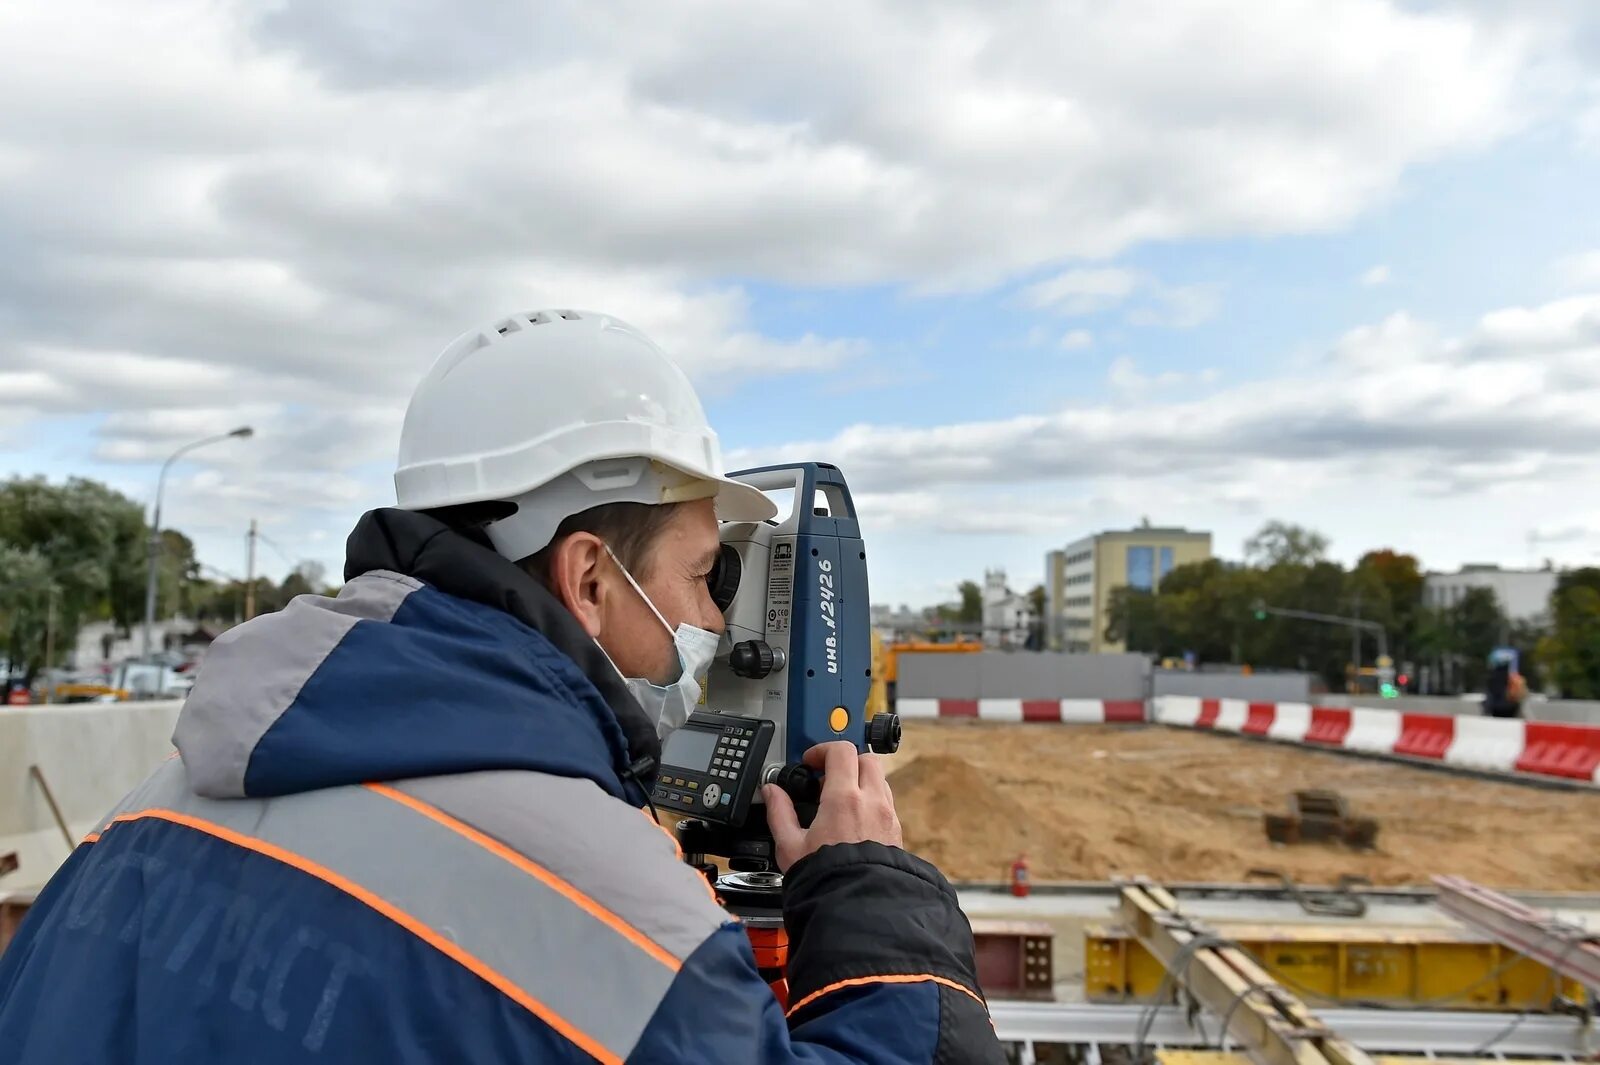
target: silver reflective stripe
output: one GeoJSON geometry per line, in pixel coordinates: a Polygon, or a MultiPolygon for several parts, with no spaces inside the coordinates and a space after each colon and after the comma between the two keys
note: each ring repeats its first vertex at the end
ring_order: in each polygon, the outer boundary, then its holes
{"type": "Polygon", "coordinates": [[[731,918],[712,898],[702,876],[682,861],[671,838],[637,809],[607,795],[591,781],[530,772],[492,771],[404,781],[395,787],[443,811],[524,854],[536,857],[538,863],[630,924],[680,960],[688,957],[708,936],[731,918]]]}
{"type": "Polygon", "coordinates": [[[455,959],[474,971],[490,969],[514,987],[502,990],[581,1045],[587,1042],[620,1060],[627,1057],[676,976],[677,964],[647,951],[560,890],[465,835],[394,798],[365,787],[345,787],[262,800],[214,800],[193,795],[180,762],[170,760],[133,794],[115,816],[135,817],[152,810],[168,810],[279,847],[368,891],[438,936],[434,946],[449,953],[451,943],[471,957],[455,959]]]}
{"type": "Polygon", "coordinates": [[[223,634],[212,644],[175,728],[173,743],[197,769],[191,782],[199,794],[223,798],[242,797],[249,758],[261,738],[297,698],[303,686],[357,623],[363,620],[388,622],[408,596],[423,586],[412,577],[377,570],[347,582],[336,598],[309,596],[297,598],[283,611],[263,616],[223,634]]]}
{"type": "Polygon", "coordinates": [[[188,801],[191,791],[187,782],[187,774],[181,759],[174,757],[166,760],[148,777],[125,796],[118,805],[103,817],[94,832],[104,832],[116,818],[126,813],[155,807],[176,808],[173,804],[188,801]]]}

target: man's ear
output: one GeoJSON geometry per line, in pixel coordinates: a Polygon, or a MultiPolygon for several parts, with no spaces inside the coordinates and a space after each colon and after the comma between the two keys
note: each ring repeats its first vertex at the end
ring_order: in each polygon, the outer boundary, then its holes
{"type": "Polygon", "coordinates": [[[606,585],[600,578],[606,554],[603,542],[591,532],[576,532],[568,535],[552,553],[550,578],[552,590],[592,639],[600,637],[603,599],[606,593],[606,585]]]}

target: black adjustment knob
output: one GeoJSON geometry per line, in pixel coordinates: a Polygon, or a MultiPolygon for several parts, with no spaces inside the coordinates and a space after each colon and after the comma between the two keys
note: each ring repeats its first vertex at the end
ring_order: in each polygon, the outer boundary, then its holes
{"type": "Polygon", "coordinates": [[[783,666],[783,652],[776,651],[764,641],[752,640],[735,644],[731,649],[729,655],[729,667],[735,675],[749,679],[764,678],[783,666]]]}
{"type": "Polygon", "coordinates": [[[706,822],[698,818],[686,818],[678,822],[675,834],[680,847],[687,856],[703,855],[711,851],[715,842],[711,826],[706,822]]]}
{"type": "Polygon", "coordinates": [[[776,784],[785,791],[796,804],[814,804],[819,801],[821,793],[820,779],[805,765],[797,763],[788,763],[771,776],[770,782],[776,784]]]}
{"type": "Polygon", "coordinates": [[[900,745],[902,730],[898,715],[892,712],[884,712],[876,715],[870,719],[867,725],[867,746],[872,752],[880,754],[894,754],[900,745]]]}

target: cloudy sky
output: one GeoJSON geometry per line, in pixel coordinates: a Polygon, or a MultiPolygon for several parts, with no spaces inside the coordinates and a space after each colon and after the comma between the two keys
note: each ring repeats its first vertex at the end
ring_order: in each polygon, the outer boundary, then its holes
{"type": "Polygon", "coordinates": [[[161,458],[191,439],[249,422],[258,436],[198,452],[169,482],[167,516],[221,572],[243,571],[245,527],[260,519],[269,574],[309,557],[338,570],[344,536],[360,511],[392,501],[391,460],[409,388],[453,334],[508,311],[563,305],[606,310],[643,327],[677,355],[698,383],[733,464],[814,457],[843,467],[865,512],[876,601],[923,603],[950,596],[956,581],[1002,564],[1020,589],[1041,579],[1043,552],[1083,533],[1141,520],[1212,530],[1225,556],[1270,517],[1323,529],[1341,558],[1392,545],[1445,569],[1467,561],[1600,563],[1600,7],[1583,0],[1182,0],[887,0],[572,2],[405,0],[8,0],[0,20],[0,474],[92,475],[148,500],[161,458]]]}

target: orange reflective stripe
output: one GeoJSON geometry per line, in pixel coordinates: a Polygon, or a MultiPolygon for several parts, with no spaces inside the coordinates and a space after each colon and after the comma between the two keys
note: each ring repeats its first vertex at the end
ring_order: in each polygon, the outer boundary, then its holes
{"type": "Polygon", "coordinates": [[[101,832],[92,832],[85,836],[81,843],[86,844],[96,843],[100,838],[101,832]]]}
{"type": "Polygon", "coordinates": [[[958,982],[931,974],[904,974],[856,978],[838,981],[806,996],[788,1010],[790,1016],[822,997],[835,991],[850,987],[874,984],[902,984],[932,982],[960,991],[979,1003],[987,1012],[987,1005],[979,995],[958,982]]]}
{"type": "Polygon", "coordinates": [[[637,929],[567,882],[518,852],[475,828],[420,800],[383,784],[371,783],[364,786],[372,791],[402,804],[461,835],[537,879],[638,947],[673,972],[678,972],[682,965],[678,959],[637,929]]]}
{"type": "Polygon", "coordinates": [[[527,993],[524,989],[451,940],[369,890],[331,870],[283,848],[199,818],[169,810],[153,808],[115,817],[111,824],[147,819],[159,819],[190,828],[273,859],[314,877],[361,902],[432,946],[522,1006],[598,1061],[622,1065],[622,1060],[527,993]]]}

